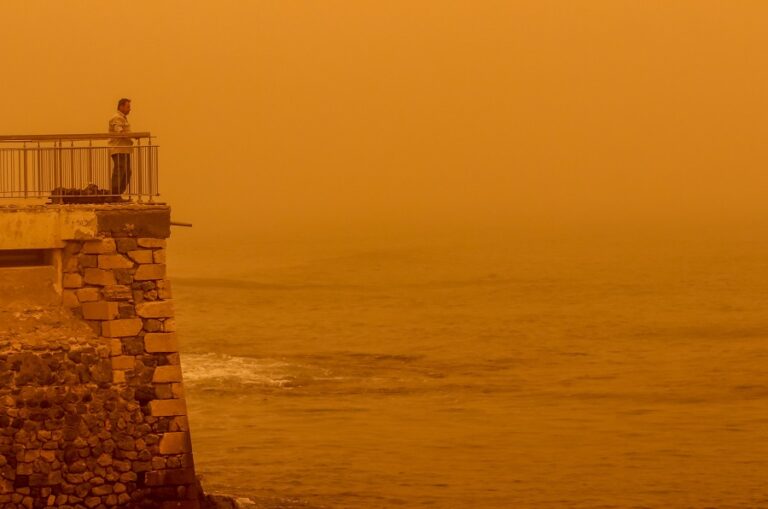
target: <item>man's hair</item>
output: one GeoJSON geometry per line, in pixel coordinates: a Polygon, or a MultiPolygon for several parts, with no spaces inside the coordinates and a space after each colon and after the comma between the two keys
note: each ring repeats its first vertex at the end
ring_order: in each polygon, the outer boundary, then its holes
{"type": "Polygon", "coordinates": [[[118,102],[118,103],[117,107],[119,108],[128,102],[131,102],[131,99],[125,98],[121,98],[118,102]]]}

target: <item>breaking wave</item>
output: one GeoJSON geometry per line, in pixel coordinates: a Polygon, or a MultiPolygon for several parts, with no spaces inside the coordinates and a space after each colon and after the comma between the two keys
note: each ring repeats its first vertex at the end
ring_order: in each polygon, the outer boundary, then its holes
{"type": "Polygon", "coordinates": [[[203,389],[210,387],[215,389],[234,386],[269,387],[279,388],[293,386],[296,382],[296,376],[291,374],[292,368],[290,364],[276,360],[252,358],[210,353],[204,354],[185,354],[182,358],[185,384],[203,389]]]}

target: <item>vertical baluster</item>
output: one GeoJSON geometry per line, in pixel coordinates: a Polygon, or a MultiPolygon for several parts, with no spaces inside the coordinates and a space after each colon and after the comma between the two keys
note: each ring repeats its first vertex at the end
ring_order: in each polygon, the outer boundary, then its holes
{"type": "Polygon", "coordinates": [[[36,184],[38,196],[40,196],[42,192],[42,180],[40,162],[41,164],[40,158],[41,160],[42,155],[40,147],[40,142],[38,141],[36,145],[35,169],[36,177],[36,184]]]}
{"type": "Polygon", "coordinates": [[[58,190],[59,196],[56,202],[61,204],[63,200],[62,186],[61,155],[62,144],[61,140],[56,141],[54,144],[54,163],[55,167],[54,174],[54,180],[55,186],[58,190]]]}
{"type": "Polygon", "coordinates": [[[142,192],[144,192],[143,185],[143,170],[144,166],[143,161],[143,151],[142,142],[141,138],[137,138],[137,153],[138,165],[137,186],[138,202],[141,203],[143,198],[142,192]]]}
{"type": "Polygon", "coordinates": [[[69,174],[69,180],[71,187],[76,188],[80,187],[79,177],[76,172],[75,166],[74,149],[74,142],[75,141],[71,140],[69,149],[70,155],[70,166],[68,174],[69,174]]]}
{"type": "Polygon", "coordinates": [[[23,144],[23,173],[24,183],[23,187],[24,189],[24,199],[28,198],[28,187],[27,162],[27,145],[25,141],[23,144]]]}
{"type": "Polygon", "coordinates": [[[93,144],[93,140],[89,140],[88,149],[87,153],[88,163],[88,184],[94,183],[93,174],[92,160],[93,144]]]}
{"type": "Polygon", "coordinates": [[[156,147],[152,142],[151,137],[149,140],[150,151],[149,154],[149,164],[150,168],[149,179],[149,203],[154,203],[155,189],[157,174],[157,168],[156,166],[157,162],[156,157],[157,151],[156,147]]]}

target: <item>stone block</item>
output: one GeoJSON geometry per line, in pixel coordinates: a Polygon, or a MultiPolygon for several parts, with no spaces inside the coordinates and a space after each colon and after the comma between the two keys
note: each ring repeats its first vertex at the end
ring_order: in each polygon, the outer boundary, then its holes
{"type": "Polygon", "coordinates": [[[116,244],[114,238],[107,238],[103,239],[86,241],[83,246],[82,252],[86,254],[101,254],[112,253],[116,251],[116,244]]]}
{"type": "Polygon", "coordinates": [[[154,371],[152,379],[152,383],[159,383],[182,382],[182,374],[180,366],[176,365],[166,365],[164,366],[157,366],[154,371]]]}
{"type": "Polygon", "coordinates": [[[120,302],[118,306],[119,314],[119,318],[135,318],[136,316],[135,312],[135,308],[132,304],[125,302],[120,302]]]}
{"type": "Polygon", "coordinates": [[[178,342],[176,333],[148,333],[144,336],[144,340],[146,351],[151,353],[164,352],[178,352],[178,342]]]}
{"type": "Polygon", "coordinates": [[[181,399],[185,397],[183,384],[181,383],[172,383],[171,386],[172,393],[173,397],[177,399],[181,399]]]}
{"type": "Polygon", "coordinates": [[[153,400],[149,402],[150,415],[155,417],[172,416],[182,416],[187,415],[185,399],[166,399],[164,400],[153,400]]]}
{"type": "Polygon", "coordinates": [[[115,370],[127,370],[135,368],[135,357],[131,356],[122,355],[122,356],[111,357],[112,369],[115,370]]]}
{"type": "Polygon", "coordinates": [[[133,277],[131,273],[133,269],[112,269],[115,276],[117,284],[122,285],[131,285],[133,281],[133,277]]]}
{"type": "Polygon", "coordinates": [[[113,320],[118,318],[118,306],[116,302],[98,301],[93,302],[87,302],[82,304],[83,317],[88,320],[113,320]]]}
{"type": "Polygon", "coordinates": [[[126,383],[126,378],[125,371],[119,370],[113,370],[112,375],[113,373],[113,383],[118,384],[122,383],[126,383]]]}
{"type": "MultiPolygon", "coordinates": [[[[137,337],[130,337],[122,338],[121,340],[123,352],[129,355],[144,355],[145,351],[143,337],[139,336],[137,337]]],[[[144,359],[147,361],[153,360],[151,359],[144,359]]]]}
{"type": "Polygon", "coordinates": [[[111,339],[110,342],[110,352],[111,356],[117,356],[122,355],[122,342],[118,339],[111,339]]]}
{"type": "Polygon", "coordinates": [[[155,250],[153,253],[154,262],[158,264],[165,264],[166,262],[166,249],[158,249],[160,250],[155,250]]]}
{"type": "Polygon", "coordinates": [[[173,399],[173,394],[171,384],[154,384],[155,395],[155,399],[173,399]]]}
{"type": "Polygon", "coordinates": [[[140,281],[164,279],[166,274],[166,266],[163,264],[143,264],[139,266],[134,275],[134,281],[140,281]]]}
{"type": "Polygon", "coordinates": [[[143,318],[165,318],[172,317],[174,314],[172,301],[166,301],[144,302],[137,304],[136,309],[137,315],[143,318]]]}
{"type": "Polygon", "coordinates": [[[175,319],[171,318],[169,318],[163,322],[163,330],[166,332],[173,332],[177,331],[177,328],[175,319]]]}
{"type": "Polygon", "coordinates": [[[79,306],[80,304],[75,291],[71,290],[64,290],[62,293],[62,305],[70,308],[79,306]]]}
{"type": "Polygon", "coordinates": [[[88,255],[84,254],[79,256],[79,264],[80,268],[85,268],[98,267],[98,255],[88,255]]]}
{"type": "Polygon", "coordinates": [[[53,486],[62,483],[62,476],[60,471],[53,471],[46,474],[42,473],[37,474],[33,474],[29,479],[29,486],[53,486]]]}
{"type": "Polygon", "coordinates": [[[154,260],[153,255],[153,251],[148,249],[144,249],[142,250],[134,250],[127,253],[130,258],[135,262],[141,264],[151,264],[154,260]]]}
{"type": "Polygon", "coordinates": [[[83,285],[83,280],[82,276],[78,273],[63,273],[62,283],[63,287],[71,289],[76,288],[81,288],[83,285]]]}
{"type": "Polygon", "coordinates": [[[109,337],[122,337],[135,336],[141,331],[143,324],[141,319],[135,318],[133,319],[121,319],[106,321],[102,323],[102,335],[109,337]]]}
{"type": "Polygon", "coordinates": [[[81,303],[86,302],[91,302],[99,300],[101,295],[99,294],[101,293],[99,288],[91,287],[88,287],[79,289],[75,292],[78,299],[81,303]]]}
{"type": "MultiPolygon", "coordinates": [[[[7,494],[13,493],[15,490],[13,483],[13,481],[4,478],[0,478],[0,494],[6,497],[11,497],[7,494]]],[[[0,499],[0,502],[10,502],[10,498],[0,499]]]]}
{"type": "Polygon", "coordinates": [[[173,418],[172,423],[172,428],[181,431],[189,431],[188,417],[184,416],[178,416],[173,418]]]}
{"type": "Polygon", "coordinates": [[[96,335],[101,335],[102,330],[100,325],[104,322],[98,321],[85,321],[85,322],[93,331],[96,335]]]}
{"type": "Polygon", "coordinates": [[[112,300],[129,300],[133,298],[132,291],[130,287],[126,285],[110,285],[103,288],[103,294],[105,299],[112,300]]]}
{"type": "Polygon", "coordinates": [[[148,486],[155,486],[174,485],[191,484],[195,482],[195,478],[193,470],[190,468],[185,469],[170,469],[147,472],[145,477],[145,481],[148,486]]]}
{"type": "Polygon", "coordinates": [[[149,281],[138,282],[132,285],[133,290],[140,290],[145,292],[156,288],[156,282],[154,281],[149,280],[149,281]]]}
{"type": "MultiPolygon", "coordinates": [[[[91,491],[92,495],[101,496],[108,495],[112,493],[113,489],[112,485],[108,484],[101,484],[103,485],[94,486],[91,491]]],[[[109,459],[111,464],[111,459],[107,455],[103,455],[99,457],[99,464],[103,467],[108,466],[100,462],[102,458],[109,459]]]]}
{"type": "Polygon", "coordinates": [[[76,254],[80,252],[82,246],[81,242],[71,240],[67,241],[64,247],[63,252],[64,255],[68,256],[76,254]]]}
{"type": "Polygon", "coordinates": [[[170,280],[165,280],[157,281],[158,296],[160,299],[167,300],[172,298],[171,284],[170,280]]]}
{"type": "Polygon", "coordinates": [[[134,264],[133,261],[121,254],[104,254],[102,255],[98,255],[98,267],[104,269],[123,269],[132,268],[134,264]]]}
{"type": "Polygon", "coordinates": [[[165,239],[151,238],[139,238],[137,243],[140,247],[149,248],[166,248],[166,243],[165,239]]]}
{"type": "Polygon", "coordinates": [[[191,452],[189,433],[185,432],[166,432],[161,437],[159,445],[159,451],[161,455],[179,454],[191,452]]]}
{"type": "Polygon", "coordinates": [[[86,268],[84,271],[84,278],[86,283],[101,286],[107,286],[116,284],[115,276],[112,271],[95,268],[86,268]]]}
{"type": "Polygon", "coordinates": [[[137,248],[137,243],[136,239],[132,238],[117,238],[116,241],[117,251],[121,253],[127,253],[137,248]]]}
{"type": "Polygon", "coordinates": [[[65,256],[62,260],[62,271],[66,273],[73,272],[77,272],[79,269],[78,258],[75,256],[65,256]]]}
{"type": "Polygon", "coordinates": [[[155,319],[144,319],[144,330],[148,332],[159,332],[163,330],[163,322],[159,320],[155,319]]]}

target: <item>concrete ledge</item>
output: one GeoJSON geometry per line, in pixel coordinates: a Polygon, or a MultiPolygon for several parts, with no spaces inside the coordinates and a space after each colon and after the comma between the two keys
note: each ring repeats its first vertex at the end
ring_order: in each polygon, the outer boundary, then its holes
{"type": "Polygon", "coordinates": [[[0,249],[55,249],[63,247],[65,240],[90,240],[105,235],[120,237],[149,237],[164,239],[170,237],[170,206],[160,204],[73,205],[28,205],[0,206],[0,230],[3,234],[0,238],[0,249]]]}
{"type": "Polygon", "coordinates": [[[96,210],[99,234],[120,235],[129,235],[133,237],[150,237],[164,239],[170,237],[170,207],[160,207],[148,205],[144,208],[136,209],[128,209],[122,208],[114,210],[96,210]]]}

